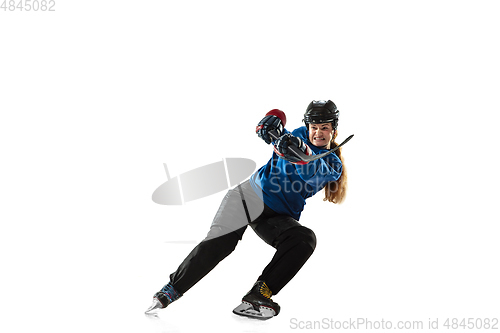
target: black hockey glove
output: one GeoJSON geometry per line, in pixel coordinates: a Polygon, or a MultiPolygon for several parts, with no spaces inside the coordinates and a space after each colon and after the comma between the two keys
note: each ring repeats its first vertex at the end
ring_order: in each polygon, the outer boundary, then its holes
{"type": "Polygon", "coordinates": [[[280,115],[283,119],[284,115],[282,111],[276,109],[269,111],[266,115],[258,124],[256,128],[256,131],[259,137],[265,141],[268,145],[273,142],[272,136],[271,138],[268,131],[275,130],[278,136],[281,136],[283,129],[283,124],[281,119],[276,115],[280,115]]]}
{"type": "Polygon", "coordinates": [[[294,136],[289,133],[282,135],[278,140],[275,141],[274,146],[274,151],[282,158],[292,163],[299,164],[307,164],[307,162],[304,162],[291,151],[287,148],[291,145],[295,145],[307,155],[312,155],[310,148],[299,138],[294,136]]]}

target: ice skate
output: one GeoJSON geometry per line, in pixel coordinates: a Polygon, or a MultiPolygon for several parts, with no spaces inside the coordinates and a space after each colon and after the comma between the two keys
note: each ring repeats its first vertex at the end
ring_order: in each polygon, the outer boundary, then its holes
{"type": "Polygon", "coordinates": [[[161,291],[158,292],[154,295],[152,305],[144,312],[147,314],[157,314],[158,310],[162,309],[166,307],[171,303],[183,296],[175,289],[171,283],[169,283],[163,287],[161,291]]]}
{"type": "Polygon", "coordinates": [[[240,305],[233,310],[233,313],[238,315],[245,316],[257,319],[266,320],[278,315],[280,311],[280,306],[271,300],[272,292],[263,281],[257,281],[249,292],[244,296],[240,305]]]}
{"type": "Polygon", "coordinates": [[[154,295],[154,297],[152,303],[149,308],[145,311],[145,314],[152,315],[156,315],[160,309],[162,309],[166,307],[171,303],[167,296],[163,293],[159,292],[154,295]]]}

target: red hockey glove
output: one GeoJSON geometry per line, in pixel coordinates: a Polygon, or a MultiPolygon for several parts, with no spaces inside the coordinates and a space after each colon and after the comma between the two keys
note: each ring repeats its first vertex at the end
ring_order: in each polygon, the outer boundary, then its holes
{"type": "Polygon", "coordinates": [[[264,140],[268,144],[272,143],[273,139],[269,136],[269,131],[274,130],[277,132],[278,136],[281,136],[284,127],[286,123],[286,116],[282,111],[277,109],[273,109],[267,113],[265,117],[259,122],[256,128],[256,132],[260,138],[264,140]]]}

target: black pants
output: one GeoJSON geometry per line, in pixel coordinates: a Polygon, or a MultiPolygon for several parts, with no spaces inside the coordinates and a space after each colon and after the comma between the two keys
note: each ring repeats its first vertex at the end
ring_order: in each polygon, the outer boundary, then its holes
{"type": "Polygon", "coordinates": [[[206,238],[191,251],[175,272],[170,275],[170,282],[179,293],[183,294],[193,286],[234,250],[238,242],[249,224],[257,235],[267,243],[275,248],[276,252],[271,261],[265,268],[257,280],[265,281],[274,296],[292,279],[312,254],[316,245],[316,238],[312,230],[300,225],[298,221],[287,215],[279,215],[262,202],[259,195],[252,189],[249,183],[245,182],[238,188],[230,190],[222,202],[206,238]]]}

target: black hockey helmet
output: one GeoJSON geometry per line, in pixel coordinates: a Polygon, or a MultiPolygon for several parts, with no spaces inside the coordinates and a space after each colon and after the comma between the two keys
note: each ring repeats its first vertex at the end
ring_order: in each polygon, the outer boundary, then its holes
{"type": "Polygon", "coordinates": [[[306,110],[303,120],[306,125],[310,124],[331,123],[334,130],[336,130],[338,123],[339,116],[339,112],[335,104],[330,100],[326,101],[322,100],[316,101],[313,100],[309,105],[306,110]]]}

